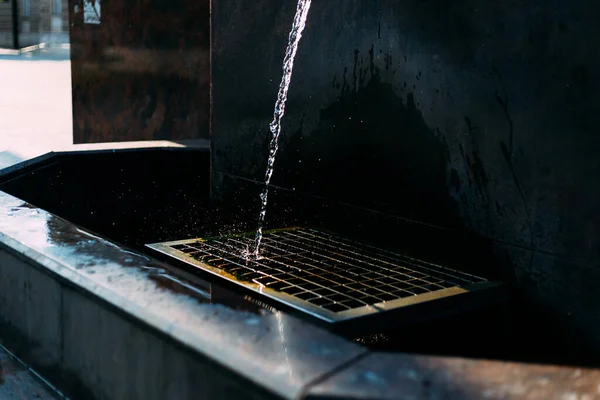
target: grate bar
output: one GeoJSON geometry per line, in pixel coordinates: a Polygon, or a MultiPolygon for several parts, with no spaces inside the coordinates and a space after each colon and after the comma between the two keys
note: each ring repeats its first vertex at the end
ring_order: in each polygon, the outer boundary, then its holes
{"type": "Polygon", "coordinates": [[[489,283],[485,279],[459,271],[428,263],[385,250],[311,229],[297,228],[265,232],[260,259],[249,259],[243,258],[254,241],[248,236],[231,236],[204,240],[196,239],[154,244],[149,247],[208,271],[317,316],[332,321],[344,317],[349,317],[381,311],[382,303],[400,304],[398,299],[406,299],[406,305],[428,300],[456,295],[465,291],[457,290],[462,287],[489,283]]]}
{"type": "MultiPolygon", "coordinates": [[[[319,243],[319,239],[329,241],[336,244],[340,244],[349,249],[351,249],[346,251],[359,256],[366,257],[372,260],[376,263],[381,262],[387,265],[396,266],[395,262],[409,263],[429,269],[434,269],[440,271],[438,272],[451,278],[455,278],[462,279],[457,275],[451,272],[456,272],[448,268],[430,263],[426,263],[420,260],[390,252],[386,250],[377,248],[364,244],[359,244],[339,237],[337,242],[328,235],[323,234],[317,231],[312,230],[308,232],[299,231],[299,235],[308,235],[313,237],[312,242],[319,243]],[[388,253],[392,256],[381,254],[380,259],[373,257],[371,257],[350,250],[357,247],[359,246],[364,248],[362,250],[371,249],[372,254],[376,254],[375,251],[379,251],[381,253],[388,253]],[[387,262],[384,258],[388,258],[387,262]],[[315,234],[311,232],[317,232],[315,234]]],[[[484,279],[461,271],[460,275],[469,276],[474,281],[480,281],[484,279]]],[[[333,245],[328,245],[331,247],[336,247],[333,245]]],[[[404,269],[410,269],[405,266],[404,269]]],[[[372,264],[370,264],[376,266],[378,265],[372,264]]]]}

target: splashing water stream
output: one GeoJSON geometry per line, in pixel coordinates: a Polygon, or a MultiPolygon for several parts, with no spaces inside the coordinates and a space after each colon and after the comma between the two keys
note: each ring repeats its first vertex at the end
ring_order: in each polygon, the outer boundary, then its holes
{"type": "Polygon", "coordinates": [[[279,142],[279,138],[281,131],[281,122],[284,115],[288,92],[289,87],[291,80],[294,62],[298,46],[305,26],[308,13],[312,0],[299,0],[287,47],[283,64],[283,74],[275,106],[274,117],[270,125],[270,130],[272,134],[269,149],[269,154],[265,178],[265,186],[260,196],[261,202],[261,208],[258,221],[258,226],[255,238],[254,247],[250,255],[258,258],[263,234],[263,227],[265,219],[268,199],[269,186],[273,172],[276,154],[278,149],[279,142]]]}

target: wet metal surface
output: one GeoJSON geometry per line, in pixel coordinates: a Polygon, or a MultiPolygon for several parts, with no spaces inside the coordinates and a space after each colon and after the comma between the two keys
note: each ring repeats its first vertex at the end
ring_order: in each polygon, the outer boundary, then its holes
{"type": "Polygon", "coordinates": [[[254,382],[260,382],[269,390],[287,398],[294,397],[307,384],[363,353],[364,349],[343,339],[277,311],[256,312],[256,306],[250,303],[230,306],[233,294],[206,283],[209,291],[178,283],[178,279],[167,271],[168,266],[157,262],[142,254],[120,248],[114,244],[9,195],[0,192],[0,247],[8,247],[38,262],[52,273],[122,309],[193,349],[230,368],[254,382]],[[169,279],[169,285],[162,285],[157,278],[169,279]]]}
{"type": "MultiPolygon", "coordinates": [[[[154,244],[149,247],[252,290],[257,294],[266,296],[328,322],[333,322],[405,307],[417,307],[420,303],[432,301],[439,303],[449,297],[497,286],[483,278],[411,258],[382,249],[345,239],[333,234],[305,228],[290,228],[264,232],[260,259],[250,259],[246,256],[253,245],[253,233],[206,239],[196,239],[154,244]]],[[[429,317],[436,317],[434,308],[429,317]]]]}
{"type": "Polygon", "coordinates": [[[357,399],[504,399],[600,399],[600,371],[583,369],[471,360],[464,359],[399,355],[392,355],[373,353],[339,374],[312,388],[306,398],[313,399],[330,399],[334,398],[357,399]]]}
{"type": "Polygon", "coordinates": [[[45,400],[56,400],[63,397],[54,392],[37,378],[23,365],[12,357],[0,346],[0,399],[5,400],[30,400],[34,399],[45,400]]]}

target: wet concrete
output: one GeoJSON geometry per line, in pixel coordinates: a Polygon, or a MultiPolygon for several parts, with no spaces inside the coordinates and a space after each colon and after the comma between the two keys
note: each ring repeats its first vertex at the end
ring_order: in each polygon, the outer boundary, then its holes
{"type": "MultiPolygon", "coordinates": [[[[80,228],[61,218],[44,212],[35,206],[17,200],[7,208],[6,216],[18,220],[17,226],[32,234],[27,237],[25,244],[40,246],[45,255],[54,259],[69,258],[77,261],[72,266],[80,273],[90,278],[97,283],[117,285],[130,295],[139,296],[133,298],[141,301],[147,291],[153,289],[164,294],[151,297],[153,304],[160,303],[163,296],[174,296],[184,302],[211,304],[219,304],[221,299],[230,306],[244,310],[251,310],[255,313],[260,314],[255,304],[247,301],[243,297],[195,276],[187,275],[194,280],[192,284],[180,275],[185,273],[174,274],[172,266],[161,263],[142,253],[122,247],[89,231],[84,228],[80,228]],[[138,286],[143,280],[144,284],[140,291],[138,286]],[[38,236],[32,235],[35,231],[43,234],[38,236]]],[[[12,223],[8,221],[0,221],[0,228],[8,228],[12,223]]]]}
{"type": "Polygon", "coordinates": [[[525,366],[517,364],[449,358],[410,356],[393,356],[375,353],[364,358],[334,377],[315,386],[308,392],[306,399],[314,400],[337,399],[378,399],[382,400],[403,398],[420,399],[489,399],[496,400],[529,399],[533,400],[552,399],[596,399],[600,394],[600,371],[588,371],[577,368],[562,368],[551,366],[531,365],[525,366]]]}
{"type": "Polygon", "coordinates": [[[303,385],[362,352],[361,348],[271,308],[265,308],[210,283],[190,285],[167,272],[170,267],[134,250],[128,250],[11,196],[2,193],[0,197],[0,238],[2,242],[0,286],[0,326],[17,341],[12,347],[22,350],[24,358],[70,395],[88,398],[164,398],[166,385],[179,362],[190,377],[170,393],[177,398],[187,398],[186,391],[209,378],[218,388],[233,379],[244,387],[249,398],[253,392],[293,398],[303,385]],[[147,368],[120,364],[119,357],[142,362],[147,368]],[[206,362],[219,363],[220,367],[186,367],[206,362]],[[140,391],[141,386],[128,384],[133,379],[142,379],[147,390],[140,391]],[[86,360],[96,360],[99,369],[87,370],[86,360]],[[190,348],[190,353],[167,349],[171,346],[190,348]],[[254,386],[246,382],[261,382],[266,388],[254,386]],[[140,346],[130,348],[131,339],[140,346]],[[160,380],[146,374],[160,374],[160,380]],[[22,260],[33,263],[29,268],[22,260]],[[206,368],[216,373],[207,375],[206,368]],[[168,373],[159,371],[173,367],[168,373]],[[113,350],[99,350],[107,346],[113,350]],[[142,328],[147,323],[153,328],[142,328]]]}
{"type": "Polygon", "coordinates": [[[27,367],[9,355],[4,349],[0,348],[0,398],[3,400],[32,400],[36,399],[43,400],[57,400],[63,397],[55,392],[30,372],[27,367]]]}
{"type": "MultiPolygon", "coordinates": [[[[259,315],[266,315],[278,308],[304,318],[302,314],[270,302],[258,303],[245,293],[238,292],[226,282],[216,282],[209,275],[189,266],[150,252],[144,245],[155,242],[249,231],[255,228],[255,208],[258,202],[252,202],[252,198],[237,202],[228,208],[213,208],[208,199],[208,152],[204,150],[174,149],[146,149],[135,151],[125,150],[113,152],[100,151],[75,154],[57,154],[32,165],[6,173],[0,179],[0,188],[61,216],[91,231],[74,229],[69,222],[51,215],[38,220],[39,229],[45,229],[44,240],[50,244],[45,250],[55,257],[68,255],[77,259],[76,268],[101,283],[121,285],[128,291],[128,285],[143,280],[148,288],[161,288],[167,296],[178,295],[202,304],[219,304],[259,315]],[[148,257],[155,257],[170,264],[169,271],[163,266],[155,266],[148,257]],[[124,245],[132,250],[125,250],[112,242],[124,245]]],[[[377,335],[358,338],[359,343],[378,350],[415,353],[441,354],[568,364],[594,364],[594,360],[587,360],[571,345],[567,348],[559,345],[544,319],[529,312],[517,313],[513,310],[492,308],[447,319],[408,326],[402,321],[381,321],[367,328],[359,323],[327,328],[351,339],[359,332],[377,335]],[[493,346],[477,345],[477,338],[482,332],[497,345],[493,346]],[[443,339],[435,338],[435,332],[446,331],[443,339]],[[550,353],[545,350],[553,343],[554,351],[550,353]],[[544,332],[536,340],[534,332],[544,332]],[[520,329],[510,330],[511,323],[520,329]]],[[[367,223],[365,216],[357,215],[356,209],[339,207],[335,213],[328,207],[313,203],[297,193],[275,188],[272,198],[272,219],[268,226],[341,226],[340,213],[348,220],[355,218],[361,221],[362,231],[371,230],[370,238],[381,243],[386,230],[375,232],[382,219],[389,226],[391,221],[384,215],[367,223]]],[[[425,256],[429,255],[432,243],[446,241],[448,247],[465,240],[452,240],[451,235],[425,227],[406,229],[406,221],[398,220],[396,235],[388,235],[391,242],[398,241],[398,235],[405,235],[399,250],[414,254],[419,248],[425,256]]],[[[9,211],[11,216],[28,217],[29,224],[36,220],[36,208],[27,204],[19,204],[9,211]]],[[[437,254],[441,263],[477,272],[478,263],[465,265],[445,254],[437,254]]],[[[456,246],[453,251],[462,256],[468,248],[456,246]]],[[[474,241],[466,241],[468,246],[484,247],[474,241]]],[[[139,301],[148,301],[142,293],[139,301]]],[[[357,239],[364,239],[358,231],[357,239]]]]}
{"type": "MultiPolygon", "coordinates": [[[[333,378],[352,365],[365,369],[357,362],[368,354],[377,354],[271,307],[205,280],[173,271],[172,266],[158,261],[132,247],[117,244],[20,199],[0,192],[0,337],[14,345],[15,351],[73,398],[100,399],[127,398],[135,399],[196,398],[200,392],[205,398],[334,398],[344,395],[348,384],[333,378]]],[[[485,345],[494,342],[494,335],[480,324],[472,326],[459,322],[462,326],[448,324],[447,343],[457,339],[466,342],[486,337],[485,345]],[[461,329],[472,330],[471,335],[460,335],[461,329]]],[[[386,381],[374,389],[369,382],[355,381],[361,387],[360,396],[370,398],[374,396],[393,397],[398,388],[386,381]]],[[[471,393],[474,386],[494,389],[483,377],[466,370],[456,389],[471,393]]],[[[513,373],[527,373],[529,366],[497,363],[497,383],[508,385],[513,373]]],[[[561,380],[561,390],[589,395],[589,387],[572,387],[578,380],[561,380]]],[[[376,339],[359,343],[386,350],[411,351],[405,347],[378,343],[376,339]]],[[[411,342],[420,332],[398,332],[392,343],[411,342]]],[[[109,210],[110,198],[98,196],[93,204],[100,210],[109,210]]],[[[438,325],[421,343],[425,345],[443,331],[438,325]]],[[[109,189],[101,178],[91,181],[97,191],[109,189]]],[[[450,371],[463,361],[450,360],[442,369],[450,371]]],[[[56,185],[57,193],[47,197],[58,199],[66,186],[56,185]]],[[[446,345],[441,342],[441,347],[423,346],[419,351],[437,351],[446,345]]],[[[26,181],[43,169],[27,169],[26,181]]],[[[370,363],[365,374],[380,374],[370,363]]],[[[580,370],[583,376],[593,376],[593,371],[580,370]]],[[[443,376],[430,378],[432,382],[443,381],[443,376]]],[[[141,228],[132,223],[131,234],[141,228]]],[[[47,167],[61,165],[52,163],[44,159],[47,167]]],[[[92,158],[98,167],[100,158],[92,158]]],[[[390,355],[394,364],[398,356],[390,355]]],[[[116,175],[106,175],[110,181],[116,175]]]]}
{"type": "MultiPolygon", "coordinates": [[[[0,188],[95,232],[93,237],[82,241],[82,231],[74,231],[72,226],[64,220],[51,215],[44,220],[46,239],[54,245],[49,249],[63,249],[78,258],[78,269],[85,268],[86,274],[106,282],[118,279],[118,284],[125,285],[137,276],[172,293],[185,295],[201,303],[219,303],[229,307],[263,315],[274,307],[305,318],[302,314],[268,301],[262,307],[244,297],[250,293],[238,293],[226,282],[214,283],[214,278],[190,266],[150,252],[144,245],[150,243],[254,230],[255,216],[252,198],[237,202],[231,208],[212,208],[208,200],[208,152],[204,150],[160,149],[136,151],[98,152],[55,155],[36,164],[6,173],[0,180],[0,188]],[[135,257],[100,237],[107,237],[132,249],[138,256],[155,257],[168,263],[174,268],[173,273],[147,264],[147,259],[135,257]],[[131,267],[130,278],[105,277],[111,269],[104,266],[103,256],[119,263],[119,272],[124,266],[131,267]],[[180,276],[185,276],[188,282],[179,282],[180,276]]],[[[367,329],[359,322],[326,327],[352,339],[358,332],[378,335],[358,338],[359,342],[373,349],[398,352],[423,353],[575,364],[594,363],[581,357],[572,347],[559,346],[543,320],[529,312],[517,313],[512,309],[494,308],[436,321],[407,325],[404,321],[381,321],[367,329]],[[478,333],[483,331],[496,346],[476,346],[478,333]],[[435,338],[435,332],[447,331],[443,340],[435,338]],[[548,343],[554,343],[554,351],[549,354],[546,350],[548,343]],[[544,335],[534,340],[535,331],[544,335]],[[511,323],[521,329],[510,329],[511,323]]],[[[272,198],[272,219],[268,226],[341,226],[340,213],[347,219],[362,219],[362,231],[371,232],[368,239],[381,241],[388,230],[375,232],[379,219],[366,223],[364,216],[356,215],[356,210],[345,208],[333,213],[330,208],[310,202],[297,193],[275,189],[272,198]]],[[[447,245],[458,243],[449,239],[451,235],[436,232],[428,227],[407,230],[405,221],[398,221],[397,235],[389,235],[388,239],[397,240],[399,235],[406,235],[401,247],[396,249],[413,254],[421,245],[423,255],[429,256],[432,243],[447,241],[447,245]]],[[[478,263],[466,264],[440,253],[437,262],[477,272],[478,263]]],[[[28,204],[22,204],[11,210],[11,214],[34,212],[28,204]]],[[[460,255],[469,250],[456,245],[455,252],[460,255]]],[[[383,213],[381,217],[389,227],[390,220],[383,213]]],[[[364,232],[357,232],[357,239],[364,240],[364,232]]],[[[472,248],[477,241],[471,241],[466,244],[472,248]]],[[[333,177],[323,176],[324,182],[333,177]]]]}

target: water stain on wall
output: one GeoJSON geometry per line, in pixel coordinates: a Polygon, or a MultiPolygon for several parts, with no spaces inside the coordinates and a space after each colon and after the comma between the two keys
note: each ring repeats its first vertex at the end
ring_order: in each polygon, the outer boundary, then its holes
{"type": "MultiPolygon", "coordinates": [[[[303,126],[289,138],[279,158],[275,180],[302,191],[404,217],[433,222],[446,226],[460,226],[460,219],[454,199],[448,193],[448,151],[443,141],[426,122],[413,93],[409,92],[404,96],[399,95],[391,84],[384,82],[380,76],[380,71],[374,62],[374,52],[372,46],[364,60],[357,49],[354,53],[354,66],[345,69],[332,83],[340,92],[339,99],[321,110],[318,126],[309,133],[303,126]]],[[[487,180],[477,158],[471,164],[479,180],[487,180]]]]}

